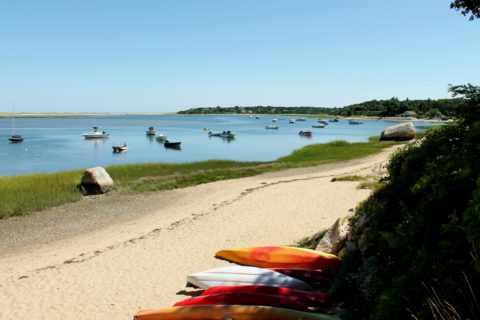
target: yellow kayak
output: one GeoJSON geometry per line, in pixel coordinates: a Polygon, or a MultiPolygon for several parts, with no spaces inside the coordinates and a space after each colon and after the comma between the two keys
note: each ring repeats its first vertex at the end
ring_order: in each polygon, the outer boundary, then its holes
{"type": "Polygon", "coordinates": [[[239,264],[244,265],[266,268],[300,268],[311,269],[338,270],[341,265],[341,261],[336,255],[313,250],[294,247],[280,246],[266,246],[262,247],[254,247],[229,250],[221,250],[216,253],[215,257],[239,264]]]}
{"type": "Polygon", "coordinates": [[[270,320],[340,320],[335,316],[325,314],[305,312],[274,307],[258,306],[226,305],[209,305],[207,306],[199,306],[169,307],[152,310],[142,310],[137,312],[134,316],[134,320],[194,320],[198,319],[205,320],[260,320],[258,319],[270,320]]]}

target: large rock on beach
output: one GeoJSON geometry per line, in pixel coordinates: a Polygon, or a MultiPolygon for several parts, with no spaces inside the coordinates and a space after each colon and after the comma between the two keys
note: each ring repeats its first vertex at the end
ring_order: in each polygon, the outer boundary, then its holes
{"type": "Polygon", "coordinates": [[[350,233],[350,229],[349,216],[340,218],[329,228],[325,234],[321,239],[317,245],[316,250],[329,253],[336,254],[341,250],[345,243],[350,233]]]}
{"type": "Polygon", "coordinates": [[[84,195],[92,195],[103,194],[113,189],[114,184],[112,179],[105,169],[102,167],[92,167],[94,168],[89,168],[84,171],[84,174],[81,180],[81,189],[84,195]]]}
{"type": "Polygon", "coordinates": [[[416,132],[414,125],[412,122],[406,122],[408,123],[404,123],[397,125],[391,126],[384,129],[384,130],[381,134],[380,140],[410,140],[414,138],[415,138],[416,132]]]}

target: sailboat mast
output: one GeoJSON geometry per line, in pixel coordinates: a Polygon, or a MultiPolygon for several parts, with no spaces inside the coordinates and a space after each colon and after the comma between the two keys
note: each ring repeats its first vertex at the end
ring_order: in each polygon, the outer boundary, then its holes
{"type": "Polygon", "coordinates": [[[15,103],[13,103],[12,110],[13,108],[12,113],[12,137],[15,133],[15,103]]]}

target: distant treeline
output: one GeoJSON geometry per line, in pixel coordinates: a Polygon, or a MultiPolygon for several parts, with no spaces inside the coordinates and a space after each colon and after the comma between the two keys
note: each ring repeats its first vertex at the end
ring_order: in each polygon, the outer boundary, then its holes
{"type": "Polygon", "coordinates": [[[427,118],[450,117],[455,113],[455,109],[459,106],[464,103],[464,99],[444,99],[434,100],[430,99],[422,100],[411,100],[407,99],[401,101],[397,98],[392,98],[388,100],[373,100],[347,106],[340,108],[315,107],[301,106],[295,107],[273,106],[247,106],[223,107],[219,106],[213,107],[205,107],[193,108],[178,112],[180,114],[322,114],[334,116],[362,116],[385,117],[394,117],[403,115],[406,111],[415,112],[409,116],[415,116],[421,118],[427,118]]]}

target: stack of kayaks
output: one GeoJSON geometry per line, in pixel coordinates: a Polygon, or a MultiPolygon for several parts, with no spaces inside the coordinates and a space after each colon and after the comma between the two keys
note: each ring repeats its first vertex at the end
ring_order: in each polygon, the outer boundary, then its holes
{"type": "Polygon", "coordinates": [[[334,255],[301,248],[281,246],[267,246],[217,251],[215,257],[239,264],[241,266],[229,266],[212,269],[200,272],[187,276],[187,284],[204,290],[201,295],[183,300],[176,303],[171,307],[153,310],[142,310],[135,314],[135,320],[186,319],[220,320],[229,319],[233,320],[262,319],[299,319],[310,320],[319,319],[328,320],[339,319],[335,316],[317,312],[319,308],[331,306],[331,299],[328,293],[320,291],[312,291],[312,286],[323,285],[330,282],[332,273],[340,269],[341,261],[334,255]]]}

